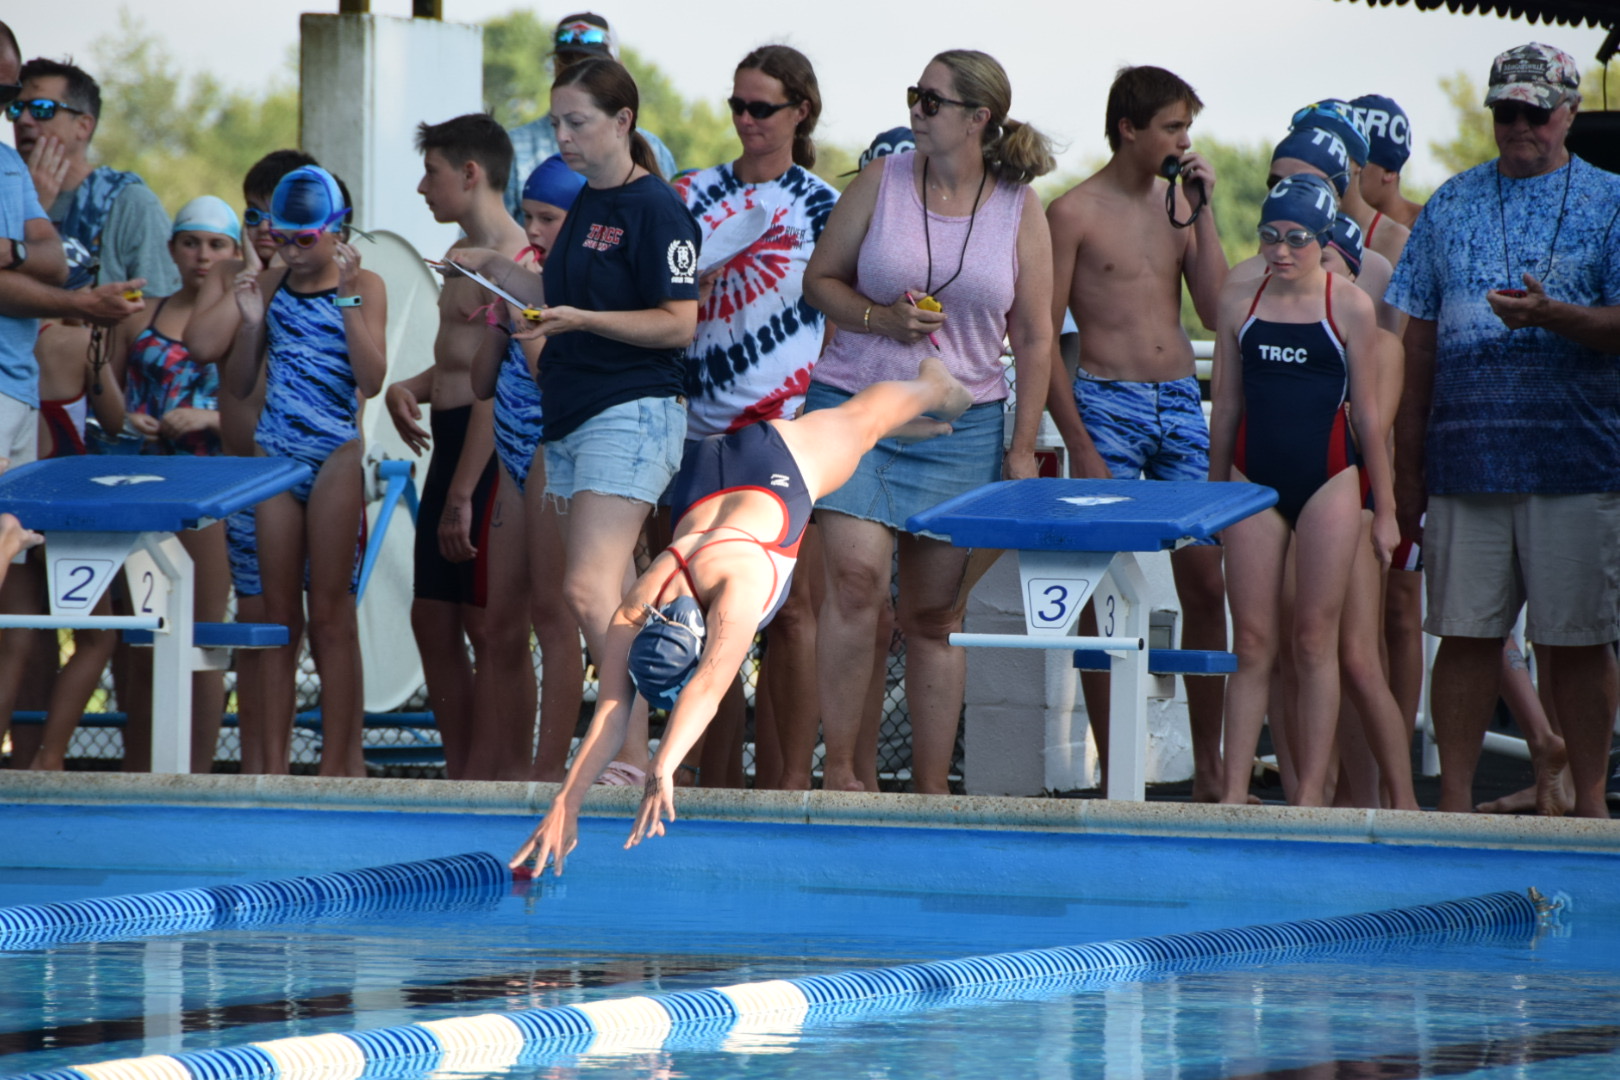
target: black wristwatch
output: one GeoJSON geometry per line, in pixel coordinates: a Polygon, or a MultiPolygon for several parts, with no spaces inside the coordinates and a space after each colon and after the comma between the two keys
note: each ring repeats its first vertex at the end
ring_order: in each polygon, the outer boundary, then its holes
{"type": "Polygon", "coordinates": [[[11,261],[7,269],[16,269],[22,266],[27,258],[27,245],[23,240],[10,239],[11,261]]]}

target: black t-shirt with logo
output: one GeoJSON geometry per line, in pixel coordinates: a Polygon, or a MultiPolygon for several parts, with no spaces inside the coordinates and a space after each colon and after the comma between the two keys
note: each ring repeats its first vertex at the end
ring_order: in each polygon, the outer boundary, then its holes
{"type": "MultiPolygon", "coordinates": [[[[696,300],[700,229],[672,187],[656,177],[646,176],[620,187],[601,190],[582,187],[544,268],[546,304],[595,311],[633,311],[651,309],[668,300],[696,300]]],[[[578,331],[548,339],[539,364],[545,440],[560,439],[608,408],[640,398],[678,396],[684,392],[685,348],[649,349],[578,331]]]]}

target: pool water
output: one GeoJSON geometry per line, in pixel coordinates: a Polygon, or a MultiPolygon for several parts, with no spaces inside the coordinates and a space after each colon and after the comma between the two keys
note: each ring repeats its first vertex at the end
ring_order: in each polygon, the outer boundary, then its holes
{"type": "MultiPolygon", "coordinates": [[[[529,1051],[515,1064],[444,1061],[433,1075],[689,1077],[1331,1077],[1510,1076],[1531,1079],[1620,1076],[1620,883],[1615,858],[1344,845],[682,823],[669,837],[620,853],[624,822],[587,820],[567,877],[531,886],[393,903],[359,915],[321,914],[248,927],[0,952],[0,1075],[254,1041],[937,959],[1339,914],[1532,886],[1571,893],[1573,910],[1542,933],[1468,941],[1410,940],[1352,952],[1173,971],[1152,977],[1022,986],[976,1001],[862,1003],[835,1017],[687,1038],[671,1050],[621,1043],[586,1056],[529,1051]]],[[[232,823],[230,853],[216,845],[179,861],[189,835],[219,826],[196,811],[158,810],[112,826],[90,809],[50,807],[48,820],[6,821],[12,863],[71,862],[50,837],[90,836],[79,829],[141,827],[165,839],[102,870],[60,865],[0,866],[0,906],[282,876],[480,849],[504,852],[527,825],[503,816],[251,813],[232,823]],[[321,844],[285,842],[318,826],[321,844]]],[[[389,1076],[428,1076],[391,1066],[389,1076]]]]}

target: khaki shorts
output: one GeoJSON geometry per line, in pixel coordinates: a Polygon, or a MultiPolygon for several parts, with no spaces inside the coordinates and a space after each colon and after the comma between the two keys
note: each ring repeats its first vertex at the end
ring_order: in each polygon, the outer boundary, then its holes
{"type": "Polygon", "coordinates": [[[1512,494],[1432,496],[1428,503],[1423,541],[1428,607],[1423,629],[1438,636],[1501,638],[1510,632],[1521,606],[1528,602],[1526,635],[1532,642],[1553,646],[1590,646],[1620,639],[1620,492],[1565,495],[1512,494]]]}
{"type": "MultiPolygon", "coordinates": [[[[0,394],[0,459],[7,459],[11,468],[32,462],[37,459],[38,437],[38,409],[7,395],[0,394]]],[[[7,466],[6,462],[0,462],[0,472],[7,466]]]]}

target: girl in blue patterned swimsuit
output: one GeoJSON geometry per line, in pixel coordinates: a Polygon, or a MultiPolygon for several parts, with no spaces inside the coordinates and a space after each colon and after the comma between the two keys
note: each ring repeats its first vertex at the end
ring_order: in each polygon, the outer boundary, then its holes
{"type": "Polygon", "coordinates": [[[250,396],[267,356],[266,395],[255,438],[264,454],[291,458],[309,465],[312,476],[294,489],[261,503],[256,516],[266,618],[289,626],[290,645],[267,651],[265,714],[279,729],[267,739],[266,771],[285,771],[296,684],[297,645],[303,626],[303,590],[306,564],[311,647],[320,681],[324,733],[320,774],[363,776],[361,659],[352,586],[355,546],[364,507],[358,415],[360,399],[377,395],[385,377],[386,292],[382,279],[360,267],[360,254],[338,236],[350,211],[334,178],[320,167],[308,166],[290,172],[276,187],[271,204],[272,233],[287,268],[239,274],[234,287],[242,325],[226,373],[227,390],[238,398],[250,396]]]}

